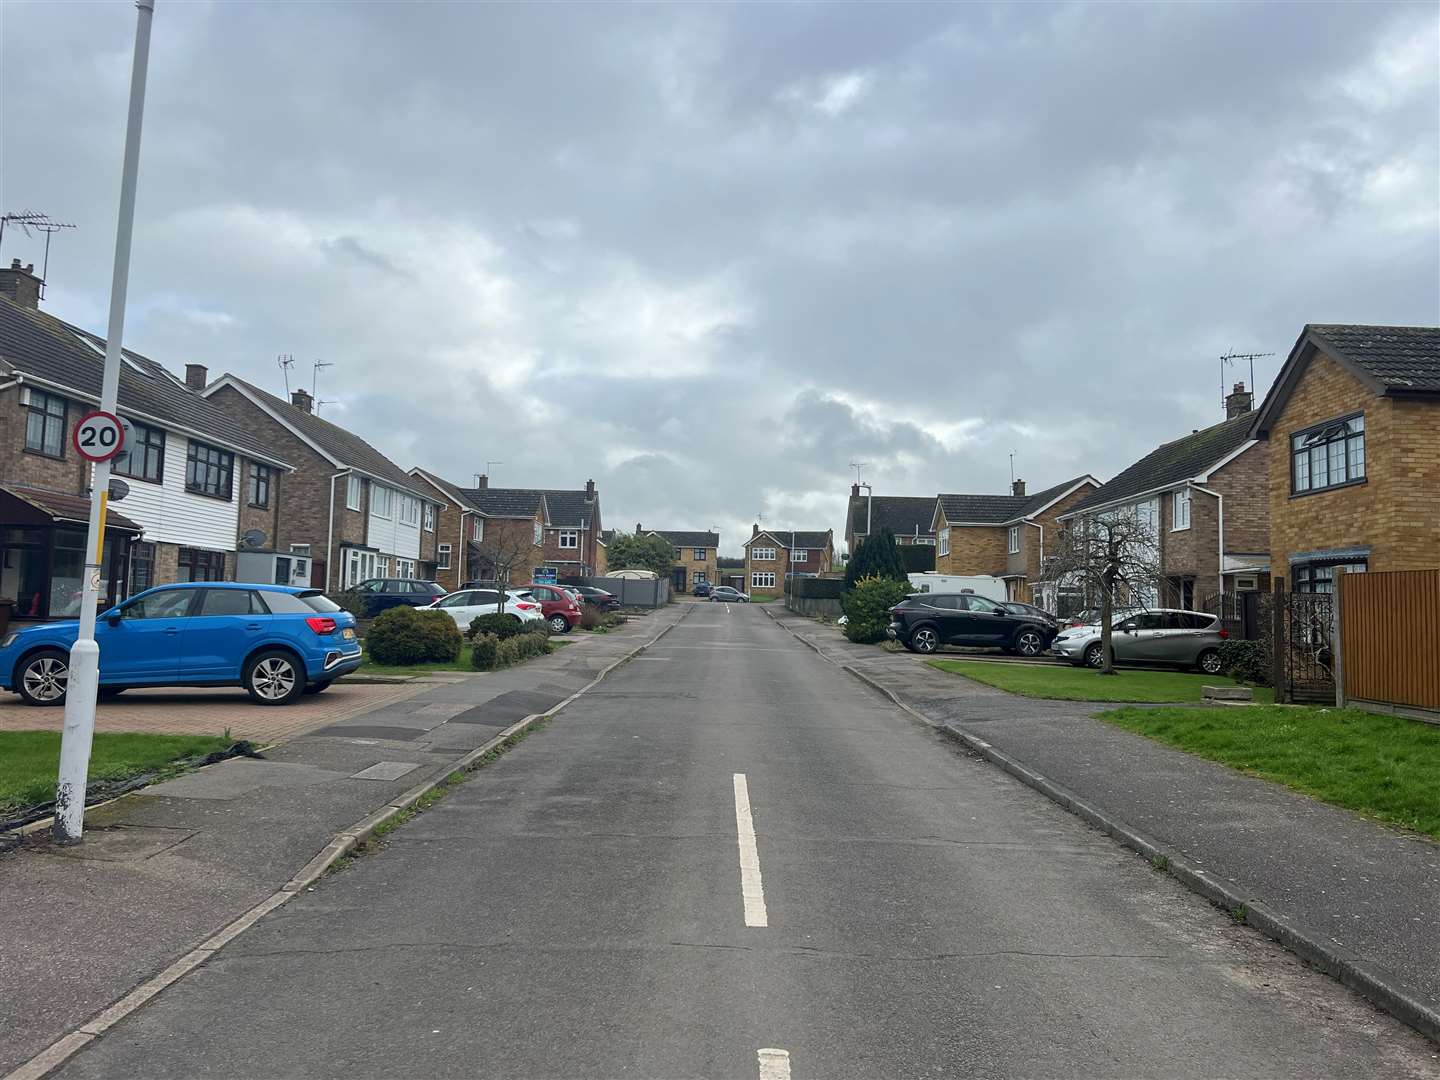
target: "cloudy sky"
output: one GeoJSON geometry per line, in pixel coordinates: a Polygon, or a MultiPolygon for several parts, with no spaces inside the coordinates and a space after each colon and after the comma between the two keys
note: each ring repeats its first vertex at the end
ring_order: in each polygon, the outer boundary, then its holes
{"type": "MultiPolygon", "coordinates": [[[[1003,491],[1014,463],[1033,490],[1087,470],[1106,478],[1158,443],[1221,418],[1219,355],[1228,349],[1279,353],[1256,369],[1263,389],[1305,322],[1436,323],[1440,318],[1440,25],[1435,4],[759,5],[196,3],[158,0],[142,156],[127,343],[178,369],[194,361],[281,389],[276,354],[294,354],[301,383],[319,358],[322,414],[359,432],[403,465],[420,464],[462,481],[494,459],[497,485],[575,487],[595,477],[608,525],[721,529],[732,552],[758,515],[776,527],[842,528],[852,461],[863,461],[877,494],[1003,491]]],[[[55,239],[46,306],[69,320],[104,331],[134,19],[131,3],[5,3],[0,9],[0,206],[41,210],[80,227],[55,239]]],[[[39,260],[39,243],[7,230],[1,257],[39,260]]]]}

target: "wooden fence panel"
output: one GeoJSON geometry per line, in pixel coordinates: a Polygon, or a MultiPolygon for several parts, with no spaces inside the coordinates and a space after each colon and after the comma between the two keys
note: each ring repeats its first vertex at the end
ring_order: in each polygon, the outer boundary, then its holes
{"type": "Polygon", "coordinates": [[[1342,574],[1340,614],[1345,696],[1350,698],[1440,711],[1440,569],[1342,574]]]}

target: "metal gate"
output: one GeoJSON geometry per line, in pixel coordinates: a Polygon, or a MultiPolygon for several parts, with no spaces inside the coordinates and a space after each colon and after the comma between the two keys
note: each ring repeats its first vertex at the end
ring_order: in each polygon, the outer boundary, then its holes
{"type": "Polygon", "coordinates": [[[1335,703],[1334,656],[1334,597],[1328,593],[1273,593],[1275,606],[1274,620],[1281,632],[1277,686],[1277,701],[1335,703]]]}

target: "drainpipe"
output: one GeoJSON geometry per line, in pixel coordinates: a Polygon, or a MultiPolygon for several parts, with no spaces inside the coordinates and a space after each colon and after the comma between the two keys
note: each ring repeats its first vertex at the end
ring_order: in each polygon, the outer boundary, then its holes
{"type": "Polygon", "coordinates": [[[1191,482],[1187,482],[1187,487],[1214,497],[1217,501],[1218,511],[1218,565],[1219,569],[1218,578],[1219,592],[1223,611],[1225,588],[1224,557],[1225,543],[1224,506],[1223,494],[1191,482]]]}
{"type": "Polygon", "coordinates": [[[347,468],[332,475],[329,482],[329,506],[326,553],[327,557],[327,571],[325,589],[327,593],[331,591],[331,585],[334,557],[334,538],[335,492],[334,483],[338,478],[351,474],[355,470],[347,468]]]}

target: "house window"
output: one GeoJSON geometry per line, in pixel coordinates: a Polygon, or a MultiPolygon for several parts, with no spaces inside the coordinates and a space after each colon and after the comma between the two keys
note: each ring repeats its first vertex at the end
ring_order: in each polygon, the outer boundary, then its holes
{"type": "Polygon", "coordinates": [[[292,544],[288,546],[291,554],[308,558],[311,556],[311,544],[292,544]]]}
{"type": "Polygon", "coordinates": [[[776,583],[776,574],[772,571],[758,571],[751,574],[751,584],[753,588],[773,588],[776,583]]]}
{"type": "Polygon", "coordinates": [[[693,548],[693,557],[694,561],[705,561],[707,557],[707,549],[702,547],[693,548]]]}
{"type": "Polygon", "coordinates": [[[1174,492],[1172,499],[1172,531],[1179,531],[1189,529],[1191,525],[1191,492],[1188,487],[1174,492]]]}
{"type": "Polygon", "coordinates": [[[382,555],[376,557],[375,564],[375,576],[382,578],[386,578],[390,577],[390,557],[382,555]]]}
{"type": "Polygon", "coordinates": [[[399,516],[401,524],[418,526],[420,522],[420,500],[400,493],[397,497],[399,505],[399,516]]]}
{"type": "Polygon", "coordinates": [[[437,569],[451,569],[451,564],[452,546],[448,543],[440,543],[437,549],[437,558],[436,563],[437,569]]]}
{"type": "Polygon", "coordinates": [[[435,529],[435,505],[427,502],[424,506],[424,522],[423,527],[426,532],[433,532],[435,529]]]}
{"type": "Polygon", "coordinates": [[[560,530],[559,535],[558,546],[562,549],[577,549],[579,546],[579,533],[575,530],[560,530]]]}
{"type": "Polygon", "coordinates": [[[484,537],[484,519],[477,516],[473,518],[472,539],[478,542],[483,541],[484,537]]]}
{"type": "Polygon", "coordinates": [[[152,587],[154,582],[155,547],[154,543],[138,542],[131,545],[130,552],[130,571],[128,595],[134,595],[152,587]]]}
{"type": "Polygon", "coordinates": [[[165,435],[163,431],[131,421],[129,425],[128,436],[124,452],[115,458],[112,468],[114,474],[153,483],[163,483],[165,435]]]}
{"type": "Polygon", "coordinates": [[[346,490],[346,509],[360,511],[362,502],[362,482],[359,476],[352,474],[347,477],[346,490]]]}
{"type": "Polygon", "coordinates": [[[182,547],[178,553],[178,580],[182,582],[193,581],[220,581],[225,579],[225,553],[182,547]]]}
{"type": "Polygon", "coordinates": [[[387,519],[392,517],[392,502],[394,494],[391,489],[372,483],[371,488],[371,516],[387,519]]]}
{"type": "MultiPolygon", "coordinates": [[[[187,456],[186,491],[229,501],[232,497],[233,453],[191,440],[188,445],[187,456]]],[[[219,580],[215,578],[197,578],[192,580],[219,580]]]]}
{"type": "Polygon", "coordinates": [[[543,535],[543,529],[540,521],[533,521],[533,542],[537,547],[542,543],[543,535]]]}
{"type": "Polygon", "coordinates": [[[1332,593],[1334,589],[1334,580],[1337,569],[1341,568],[1350,573],[1366,572],[1368,565],[1367,560],[1340,563],[1313,563],[1297,565],[1293,570],[1293,588],[1295,592],[1312,593],[1332,593]]]}
{"type": "Polygon", "coordinates": [[[270,467],[252,462],[248,468],[247,497],[249,505],[265,509],[269,504],[272,471],[270,467]]]}
{"type": "Polygon", "coordinates": [[[757,547],[752,550],[751,555],[752,561],[776,561],[776,548],[772,547],[757,547]]]}
{"type": "Polygon", "coordinates": [[[1291,436],[1292,478],[1292,494],[1299,494],[1356,483],[1365,479],[1364,416],[1357,415],[1316,426],[1291,436]]]}
{"type": "Polygon", "coordinates": [[[948,556],[950,552],[950,529],[947,527],[942,529],[938,535],[938,543],[937,554],[940,556],[948,556]]]}
{"type": "Polygon", "coordinates": [[[1020,526],[1010,526],[1008,530],[1008,544],[1007,549],[1009,554],[1014,554],[1020,552],[1020,526]]]}
{"type": "Polygon", "coordinates": [[[64,457],[64,440],[67,417],[67,404],[64,398],[31,388],[29,392],[29,402],[26,423],[25,450],[57,458],[64,457]]]}
{"type": "Polygon", "coordinates": [[[936,546],[936,539],[932,537],[915,537],[912,542],[917,545],[924,546],[936,546]]]}
{"type": "Polygon", "coordinates": [[[809,561],[809,553],[808,549],[796,548],[791,551],[790,561],[793,563],[805,563],[809,561]]]}

